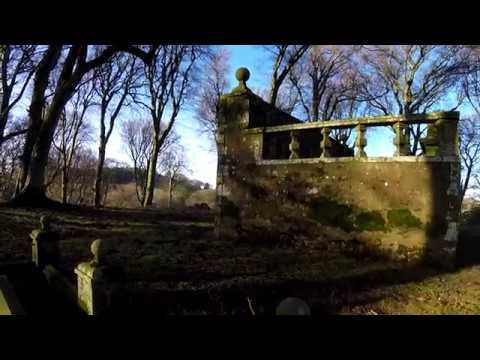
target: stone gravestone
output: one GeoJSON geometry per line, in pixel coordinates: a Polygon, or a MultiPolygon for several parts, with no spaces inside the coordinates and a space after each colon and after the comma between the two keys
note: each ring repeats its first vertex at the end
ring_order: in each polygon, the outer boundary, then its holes
{"type": "Polygon", "coordinates": [[[276,311],[276,315],[311,315],[310,307],[301,298],[290,297],[285,299],[277,306],[276,311]]]}

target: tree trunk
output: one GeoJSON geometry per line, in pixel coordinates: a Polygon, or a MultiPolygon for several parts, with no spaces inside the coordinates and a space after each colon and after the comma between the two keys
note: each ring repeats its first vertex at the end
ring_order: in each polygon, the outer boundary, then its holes
{"type": "Polygon", "coordinates": [[[172,203],[173,191],[173,176],[170,176],[169,179],[169,188],[168,193],[169,191],[168,202],[168,208],[171,208],[172,203]]]}
{"type": "Polygon", "coordinates": [[[152,149],[152,155],[151,160],[148,167],[147,178],[146,188],[144,201],[143,203],[143,207],[147,207],[152,205],[153,198],[155,185],[156,175],[156,167],[158,159],[159,149],[159,142],[156,135],[155,137],[154,142],[152,149]]]}
{"type": "Polygon", "coordinates": [[[67,166],[64,164],[62,168],[62,180],[61,184],[62,196],[62,203],[65,204],[67,203],[67,195],[68,181],[67,166]]]}
{"type": "Polygon", "coordinates": [[[59,202],[53,201],[46,196],[46,185],[44,180],[45,178],[48,159],[48,155],[50,148],[50,143],[44,141],[40,141],[35,144],[32,156],[29,161],[30,164],[28,174],[26,181],[26,185],[20,192],[17,182],[17,188],[18,194],[9,203],[10,206],[18,206],[22,207],[26,206],[45,207],[51,208],[63,206],[59,202]]]}
{"type": "Polygon", "coordinates": [[[416,124],[418,125],[412,125],[408,130],[409,138],[413,138],[412,150],[411,151],[412,155],[416,155],[418,148],[419,148],[420,140],[422,134],[420,126],[420,124],[416,124]],[[414,135],[410,137],[410,134],[412,134],[414,135]]]}
{"type": "Polygon", "coordinates": [[[460,207],[462,206],[466,192],[467,191],[470,179],[473,166],[473,164],[469,164],[471,165],[467,166],[467,171],[464,182],[462,187],[460,201],[460,207]]]}
{"type": "Polygon", "coordinates": [[[4,102],[8,100],[5,100],[6,96],[7,98],[7,94],[3,94],[2,99],[2,103],[0,106],[0,146],[1,146],[4,140],[4,134],[6,127],[8,119],[8,113],[5,108],[9,104],[5,105],[4,102]]]}
{"type": "Polygon", "coordinates": [[[274,78],[272,80],[270,98],[270,103],[272,106],[276,106],[277,96],[278,98],[279,85],[278,81],[274,78]]]}
{"type": "Polygon", "coordinates": [[[46,195],[46,185],[45,178],[48,161],[48,157],[52,142],[53,137],[59,118],[60,112],[68,98],[62,97],[55,107],[52,106],[49,112],[49,116],[43,121],[39,129],[34,129],[30,134],[30,139],[28,132],[26,142],[31,141],[29,145],[25,144],[22,162],[22,166],[20,178],[16,189],[21,190],[11,202],[14,206],[16,203],[26,205],[41,206],[49,202],[51,206],[55,201],[48,199],[46,195]],[[33,150],[31,154],[28,153],[28,148],[33,144],[33,150]],[[22,190],[21,184],[26,183],[22,190]]]}
{"type": "Polygon", "coordinates": [[[101,139],[99,147],[98,159],[95,178],[94,191],[94,206],[97,208],[101,206],[102,193],[103,171],[104,164],[105,160],[105,142],[101,139]]]}
{"type": "MultiPolygon", "coordinates": [[[[21,168],[16,187],[16,196],[23,190],[26,190],[26,184],[30,169],[32,158],[32,154],[36,145],[37,137],[41,130],[42,122],[43,118],[42,114],[45,109],[45,92],[48,86],[48,80],[51,72],[56,65],[61,54],[62,45],[50,45],[48,49],[39,64],[36,70],[32,93],[32,97],[29,109],[29,119],[28,130],[26,134],[25,141],[21,158],[21,168]]],[[[37,159],[36,169],[35,172],[38,173],[38,161],[42,159],[37,159]]],[[[33,184],[31,189],[37,188],[33,184]]],[[[35,192],[35,190],[29,190],[29,192],[35,192]]],[[[33,176],[37,177],[42,174],[33,176]]]]}

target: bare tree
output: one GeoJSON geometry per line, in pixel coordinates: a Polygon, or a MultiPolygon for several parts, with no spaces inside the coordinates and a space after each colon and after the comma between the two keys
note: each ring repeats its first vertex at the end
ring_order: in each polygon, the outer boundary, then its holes
{"type": "Polygon", "coordinates": [[[121,110],[124,105],[128,105],[127,100],[138,76],[138,69],[135,57],[124,54],[118,54],[102,66],[96,69],[95,74],[95,91],[100,111],[100,122],[98,152],[98,160],[94,185],[94,194],[93,203],[95,207],[101,206],[102,194],[103,171],[105,160],[106,148],[114,128],[115,122],[119,115],[121,110]]]}
{"type": "Polygon", "coordinates": [[[198,96],[196,100],[196,117],[201,126],[201,132],[207,134],[212,140],[215,139],[217,130],[217,116],[219,101],[221,96],[228,91],[229,84],[228,77],[230,71],[229,60],[230,55],[228,51],[222,48],[217,51],[213,52],[211,56],[207,58],[205,67],[199,88],[198,96]]]}
{"type": "MultiPolygon", "coordinates": [[[[400,45],[395,46],[364,46],[360,60],[360,68],[364,70],[364,75],[370,79],[372,86],[363,88],[373,100],[369,101],[371,107],[385,114],[400,114],[423,113],[430,111],[444,100],[448,92],[457,85],[461,77],[469,71],[469,50],[462,46],[424,45],[400,45]],[[380,97],[370,93],[373,89],[378,91],[380,86],[388,90],[385,95],[380,97]]],[[[412,153],[416,154],[424,128],[419,125],[410,126],[410,133],[413,137],[412,153]]],[[[454,109],[460,105],[461,98],[453,108],[454,109]]]]}
{"type": "Polygon", "coordinates": [[[67,108],[61,113],[59,126],[57,128],[56,135],[53,142],[55,148],[59,153],[61,176],[61,199],[63,204],[68,203],[68,192],[71,176],[71,170],[75,163],[78,150],[91,140],[92,129],[85,117],[87,111],[93,104],[94,83],[88,82],[78,90],[67,105],[67,108]]]}
{"type": "Polygon", "coordinates": [[[144,66],[144,74],[146,83],[143,88],[146,92],[136,94],[135,102],[147,110],[150,115],[153,128],[151,154],[147,174],[146,193],[143,204],[144,208],[152,204],[156,178],[156,174],[159,152],[170,133],[185,100],[190,95],[194,65],[203,52],[202,46],[166,45],[158,48],[155,52],[154,60],[144,66]]]}
{"type": "Polygon", "coordinates": [[[464,77],[462,83],[462,89],[467,99],[469,104],[473,109],[478,116],[480,116],[480,52],[476,49],[470,53],[470,70],[464,77]]]}
{"type": "Polygon", "coordinates": [[[310,45],[271,45],[264,48],[272,55],[273,59],[272,73],[271,80],[269,101],[272,105],[276,106],[279,91],[282,84],[295,65],[302,57],[308,49],[310,45]]]}
{"type": "Polygon", "coordinates": [[[185,156],[185,151],[183,147],[177,143],[167,149],[169,150],[163,152],[160,160],[160,164],[159,169],[164,175],[168,177],[168,208],[172,208],[172,203],[173,193],[178,184],[181,177],[180,176],[185,174],[188,170],[187,164],[185,156]]]}
{"type": "Polygon", "coordinates": [[[12,109],[17,105],[22,98],[35,71],[36,59],[36,54],[37,46],[33,45],[0,45],[0,138],[0,146],[5,141],[11,138],[25,133],[27,129],[23,128],[5,134],[5,132],[12,109]]]}
{"type": "Polygon", "coordinates": [[[140,205],[143,205],[146,194],[147,172],[151,161],[152,147],[152,137],[153,127],[151,122],[149,119],[141,118],[129,119],[122,122],[120,131],[121,137],[127,149],[130,160],[132,161],[136,186],[136,195],[140,205]]]}
{"type": "Polygon", "coordinates": [[[465,75],[462,84],[462,89],[467,99],[469,104],[476,114],[475,116],[461,119],[459,123],[460,153],[462,163],[463,176],[462,183],[462,202],[466,193],[469,188],[480,188],[480,175],[478,169],[480,162],[480,57],[477,49],[475,47],[471,53],[470,72],[465,75]],[[475,180],[475,185],[471,186],[471,179],[475,180]]]}
{"type": "MultiPolygon", "coordinates": [[[[151,120],[147,118],[131,118],[121,122],[120,134],[123,142],[126,146],[127,152],[133,166],[136,189],[136,197],[142,207],[146,199],[147,177],[151,161],[153,142],[152,134],[153,130],[153,126],[151,120]]],[[[173,131],[163,143],[160,152],[163,156],[164,151],[166,154],[171,146],[178,144],[179,138],[173,131]]],[[[160,157],[159,167],[161,163],[162,157],[160,157]]]]}
{"type": "MultiPolygon", "coordinates": [[[[365,114],[366,108],[366,100],[361,90],[367,80],[362,77],[355,64],[351,59],[357,50],[355,46],[327,46],[313,45],[292,70],[289,75],[289,82],[296,92],[298,96],[299,109],[297,110],[298,116],[308,121],[325,121],[333,119],[349,118],[365,114]]],[[[339,129],[332,132],[332,137],[346,146],[353,129],[339,129]]]]}
{"type": "Polygon", "coordinates": [[[78,149],[72,169],[71,173],[72,175],[72,179],[69,194],[69,198],[71,202],[81,205],[87,205],[91,200],[91,187],[95,174],[95,169],[97,161],[94,151],[86,146],[83,146],[78,149]]]}
{"type": "Polygon", "coordinates": [[[123,167],[125,167],[125,164],[114,159],[106,158],[104,164],[105,169],[107,170],[106,174],[104,174],[102,182],[102,198],[101,202],[102,204],[106,204],[107,202],[108,196],[112,187],[115,187],[115,184],[112,184],[113,180],[113,175],[112,171],[113,169],[117,169],[123,167]]]}
{"type": "Polygon", "coordinates": [[[122,51],[127,51],[147,62],[151,61],[153,52],[158,46],[152,46],[147,50],[142,47],[128,46],[104,46],[102,51],[92,56],[92,52],[87,45],[80,45],[64,46],[60,44],[48,46],[35,70],[32,94],[29,110],[29,122],[26,134],[25,143],[21,159],[22,163],[20,175],[17,184],[18,195],[12,200],[12,204],[26,204],[35,205],[48,202],[45,193],[45,176],[49,153],[55,131],[61,114],[66,104],[82,81],[85,75],[106,62],[115,54],[122,51]],[[55,90],[52,95],[48,108],[46,107],[47,95],[47,90],[53,79],[55,90]]]}
{"type": "Polygon", "coordinates": [[[463,201],[466,192],[470,185],[470,181],[472,177],[478,177],[478,167],[480,164],[480,120],[477,115],[476,117],[464,118],[459,123],[460,151],[463,173],[461,199],[463,201]]]}
{"type": "Polygon", "coordinates": [[[299,94],[299,99],[305,118],[309,121],[328,120],[333,118],[337,115],[342,115],[344,109],[340,106],[345,102],[356,103],[360,103],[359,93],[358,88],[361,82],[358,72],[350,60],[354,52],[354,48],[350,46],[312,46],[304,57],[299,62],[290,73],[289,79],[299,94]]]}
{"type": "MultiPolygon", "coordinates": [[[[24,139],[23,136],[11,137],[0,145],[0,199],[5,200],[9,200],[14,195],[15,185],[15,179],[19,164],[19,158],[24,139]]],[[[12,121],[10,121],[6,128],[9,133],[13,133],[25,127],[26,120],[22,118],[16,118],[12,121]]]]}

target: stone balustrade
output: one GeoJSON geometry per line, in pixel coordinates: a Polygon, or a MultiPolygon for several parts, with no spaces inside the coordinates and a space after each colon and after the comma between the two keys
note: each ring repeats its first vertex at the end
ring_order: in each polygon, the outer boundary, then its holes
{"type": "MultiPolygon", "coordinates": [[[[332,131],[350,129],[355,131],[354,152],[349,155],[358,158],[365,158],[369,156],[365,150],[367,143],[366,134],[368,129],[380,127],[391,127],[394,132],[393,145],[396,147],[392,157],[413,156],[410,150],[411,138],[408,125],[423,124],[427,126],[426,136],[419,141],[423,150],[423,156],[430,157],[445,157],[458,155],[457,125],[459,118],[459,112],[452,112],[435,112],[424,114],[415,114],[392,116],[384,116],[339,120],[320,121],[304,123],[294,123],[275,126],[247,128],[243,130],[243,134],[254,136],[261,133],[262,137],[256,158],[264,160],[273,159],[295,159],[316,157],[320,159],[349,156],[348,150],[340,153],[331,149],[338,147],[342,144],[335,144],[335,140],[331,136],[332,131]],[[319,143],[317,156],[310,156],[316,152],[309,151],[307,156],[302,156],[302,145],[305,138],[303,135],[318,130],[317,138],[319,143]],[[289,134],[289,154],[278,154],[278,150],[268,151],[269,144],[275,141],[284,141],[283,134],[289,134]]],[[[306,146],[316,147],[311,138],[304,141],[310,143],[306,146]]]]}
{"type": "Polygon", "coordinates": [[[243,69],[236,74],[240,85],[220,99],[217,130],[218,151],[216,233],[222,239],[267,238],[271,241],[285,233],[329,241],[341,238],[353,247],[356,241],[373,253],[403,261],[430,260],[450,266],[454,263],[458,235],[460,180],[460,164],[457,127],[459,118],[459,112],[439,112],[308,122],[303,122],[269,104],[249,89],[246,83],[249,77],[249,70],[243,69]],[[395,149],[390,157],[370,157],[367,145],[367,131],[379,127],[393,129],[395,149]],[[425,135],[418,141],[423,154],[412,154],[410,130],[419,123],[425,135]],[[353,149],[345,144],[349,134],[354,136],[353,149]]]}

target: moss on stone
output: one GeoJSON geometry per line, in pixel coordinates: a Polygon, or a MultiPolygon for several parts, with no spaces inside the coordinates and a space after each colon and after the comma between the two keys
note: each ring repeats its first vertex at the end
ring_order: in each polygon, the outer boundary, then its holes
{"type": "Polygon", "coordinates": [[[396,227],[409,227],[407,228],[415,227],[419,228],[422,224],[419,218],[412,214],[409,209],[396,209],[392,210],[388,210],[387,217],[390,225],[396,227]]]}
{"type": "Polygon", "coordinates": [[[323,224],[338,227],[349,232],[355,230],[353,208],[348,205],[339,203],[333,200],[324,197],[320,197],[313,200],[311,206],[311,216],[316,220],[323,224]]]}
{"type": "Polygon", "coordinates": [[[363,212],[359,214],[356,218],[355,224],[358,230],[363,231],[385,231],[385,221],[382,215],[379,211],[366,211],[368,212],[363,212]]]}

